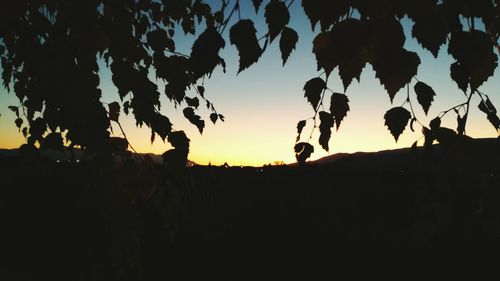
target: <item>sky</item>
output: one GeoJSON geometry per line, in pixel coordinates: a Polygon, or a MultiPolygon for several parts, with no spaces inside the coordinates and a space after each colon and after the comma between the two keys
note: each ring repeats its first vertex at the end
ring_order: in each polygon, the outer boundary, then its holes
{"type": "MultiPolygon", "coordinates": [[[[223,34],[227,44],[220,54],[227,63],[226,74],[218,66],[212,76],[204,81],[205,95],[225,117],[225,122],[218,122],[214,125],[209,119],[210,112],[202,104],[198,113],[205,119],[206,126],[202,134],[183,117],[182,110],[185,105],[176,108],[162,95],[162,113],[169,117],[175,130],[185,130],[191,142],[189,159],[199,164],[221,165],[226,162],[230,165],[244,165],[259,166],[277,161],[288,163],[296,162],[293,150],[297,133],[296,125],[298,121],[313,117],[314,111],[304,96],[303,87],[306,81],[319,75],[312,49],[312,42],[319,29],[313,32],[298,0],[291,7],[291,20],[288,26],[296,30],[300,39],[286,64],[283,68],[278,37],[270,44],[258,63],[238,74],[238,56],[236,48],[229,41],[229,27],[223,34]]],[[[310,160],[341,152],[373,151],[409,147],[418,139],[421,146],[424,142],[418,125],[414,133],[407,127],[396,143],[385,125],[383,116],[389,108],[403,104],[406,98],[406,90],[399,91],[391,105],[388,94],[375,76],[370,64],[364,68],[359,84],[355,79],[346,92],[350,102],[350,109],[339,130],[333,129],[329,152],[324,151],[318,143],[319,131],[315,131],[310,142],[315,148],[310,160]]],[[[418,119],[426,124],[441,112],[465,101],[465,96],[449,75],[449,65],[454,61],[447,53],[447,46],[442,46],[437,60],[429,51],[423,49],[411,36],[411,21],[403,18],[406,39],[405,48],[418,53],[421,59],[417,79],[429,85],[437,92],[427,117],[418,103],[411,87],[411,98],[418,119]]],[[[14,125],[15,116],[6,106],[20,104],[13,92],[8,93],[3,86],[0,90],[0,148],[16,148],[26,141],[14,125]]],[[[120,119],[130,143],[136,151],[160,154],[172,147],[158,137],[151,145],[149,128],[136,128],[133,114],[125,115],[122,111],[120,119]]],[[[466,130],[467,135],[474,137],[497,137],[498,133],[477,108],[478,98],[474,96],[466,130]]],[[[267,32],[262,6],[257,16],[250,1],[241,1],[241,18],[254,19],[258,38],[267,32]]],[[[119,100],[116,87],[112,84],[110,71],[101,63],[100,75],[103,94],[102,101],[108,103],[119,100]]],[[[496,108],[500,108],[500,78],[498,67],[494,75],[479,90],[489,95],[496,108]]],[[[180,30],[175,37],[177,51],[189,54],[191,45],[196,36],[185,36],[180,30]]],[[[328,87],[336,92],[345,92],[337,71],[333,71],[329,78],[328,87]]],[[[442,126],[456,128],[456,115],[451,112],[442,119],[442,126]]],[[[312,129],[310,119],[302,134],[302,140],[306,142],[312,129]]],[[[163,93],[163,83],[158,80],[159,92],[163,93]]],[[[188,91],[188,96],[195,96],[194,91],[188,91]]],[[[236,15],[232,23],[239,19],[236,15]]],[[[329,96],[325,101],[329,104],[329,96]]]]}

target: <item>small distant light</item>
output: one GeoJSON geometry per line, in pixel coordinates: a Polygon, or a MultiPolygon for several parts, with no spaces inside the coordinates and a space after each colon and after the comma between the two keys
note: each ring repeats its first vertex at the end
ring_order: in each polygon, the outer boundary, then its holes
{"type": "Polygon", "coordinates": [[[59,162],[60,164],[60,160],[56,160],[58,164],[59,162]]]}
{"type": "Polygon", "coordinates": [[[81,161],[78,159],[75,161],[78,163],[81,161]]]}

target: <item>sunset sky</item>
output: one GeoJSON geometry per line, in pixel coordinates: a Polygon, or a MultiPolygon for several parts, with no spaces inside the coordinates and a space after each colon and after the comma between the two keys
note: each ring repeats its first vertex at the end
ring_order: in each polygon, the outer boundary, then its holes
{"type": "MultiPolygon", "coordinates": [[[[205,118],[206,125],[202,136],[182,115],[184,104],[176,109],[170,104],[166,96],[162,94],[162,113],[169,117],[176,130],[185,130],[191,140],[190,159],[200,164],[211,164],[219,165],[226,162],[232,165],[262,165],[276,161],[295,162],[293,147],[295,143],[297,121],[313,117],[313,109],[304,97],[303,88],[305,82],[319,75],[312,52],[312,40],[319,30],[312,32],[309,20],[305,16],[299,1],[295,1],[291,8],[291,21],[288,25],[300,33],[297,47],[292,53],[287,64],[283,68],[279,48],[279,37],[270,45],[257,64],[237,75],[238,59],[236,48],[228,42],[229,27],[225,32],[226,46],[221,53],[227,64],[227,72],[223,73],[220,67],[216,68],[211,78],[205,80],[206,96],[225,117],[225,121],[213,125],[208,117],[210,113],[202,103],[198,114],[205,118]]],[[[387,94],[372,70],[371,65],[366,65],[361,78],[361,83],[353,82],[346,93],[350,100],[350,109],[338,132],[334,130],[330,143],[330,153],[325,152],[318,144],[319,131],[315,133],[310,142],[316,147],[311,159],[316,159],[327,155],[341,152],[374,151],[411,146],[413,142],[421,137],[419,125],[414,133],[407,127],[397,143],[384,125],[383,116],[388,109],[402,104],[406,97],[406,90],[397,94],[392,105],[387,94]]],[[[447,46],[441,47],[439,59],[435,60],[430,52],[421,48],[411,36],[411,20],[403,19],[406,36],[406,48],[419,54],[421,59],[417,78],[431,86],[437,94],[427,117],[418,103],[411,87],[411,97],[418,118],[425,124],[442,111],[465,101],[465,97],[449,76],[449,65],[453,60],[447,55],[447,46]]],[[[6,106],[20,104],[13,92],[9,93],[2,87],[0,91],[0,148],[14,148],[24,143],[24,138],[14,125],[15,116],[6,106]]],[[[147,127],[137,128],[132,114],[127,116],[122,112],[120,119],[131,144],[137,151],[161,154],[171,146],[158,138],[152,145],[150,141],[150,131],[147,127]]],[[[477,108],[478,97],[472,99],[472,110],[469,115],[466,133],[473,137],[497,137],[498,133],[477,108]]],[[[104,94],[102,101],[107,103],[120,100],[112,82],[110,71],[101,63],[101,88],[104,94]]],[[[257,17],[250,1],[241,1],[242,7],[241,17],[255,19],[259,37],[267,32],[262,6],[257,17]]],[[[479,89],[489,95],[494,105],[500,109],[500,78],[498,67],[494,76],[479,89]]],[[[176,42],[178,51],[189,54],[194,37],[177,32],[176,42]]],[[[337,92],[343,92],[343,87],[336,71],[331,74],[328,87],[337,92]]],[[[456,129],[456,115],[451,111],[443,120],[443,126],[456,129]]],[[[302,135],[304,141],[308,139],[312,124],[308,123],[302,135]]],[[[158,81],[159,90],[163,94],[163,82],[158,81]]],[[[194,97],[194,92],[188,92],[190,97],[194,97]]]]}

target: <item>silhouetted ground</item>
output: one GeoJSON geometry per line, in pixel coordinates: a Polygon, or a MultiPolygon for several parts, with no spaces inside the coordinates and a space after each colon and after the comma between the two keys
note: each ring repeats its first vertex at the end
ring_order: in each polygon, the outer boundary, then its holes
{"type": "MultiPolygon", "coordinates": [[[[45,160],[30,161],[14,156],[0,158],[0,169],[3,175],[0,200],[2,264],[0,274],[9,278],[3,280],[148,280],[217,278],[223,280],[241,280],[267,268],[290,274],[310,267],[329,268],[335,271],[354,264],[362,271],[365,264],[380,265],[379,271],[389,270],[398,263],[410,263],[422,269],[440,267],[445,261],[479,259],[498,261],[500,246],[500,172],[498,143],[493,142],[491,147],[472,156],[435,148],[432,152],[405,150],[366,155],[353,155],[323,164],[304,167],[231,168],[196,166],[191,168],[185,178],[176,174],[167,178],[167,182],[188,185],[187,191],[161,193],[159,189],[145,201],[129,200],[137,197],[127,191],[107,192],[118,182],[105,170],[98,172],[93,162],[61,163],[45,160]],[[132,273],[137,265],[141,276],[132,273]],[[167,206],[168,212],[163,211],[159,206],[167,206]],[[92,179],[99,179],[98,188],[92,179]],[[419,260],[416,265],[409,258],[419,260]]],[[[144,180],[136,186],[146,186],[144,180]]],[[[156,165],[157,171],[162,172],[161,166],[156,165]]]]}

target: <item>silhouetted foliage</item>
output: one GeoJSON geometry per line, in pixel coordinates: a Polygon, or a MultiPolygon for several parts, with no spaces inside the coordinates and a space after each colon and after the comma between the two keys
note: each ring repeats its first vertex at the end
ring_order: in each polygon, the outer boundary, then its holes
{"type": "Polygon", "coordinates": [[[281,240],[285,251],[309,257],[312,253],[292,248],[304,237],[318,249],[370,245],[370,241],[382,241],[389,245],[409,245],[412,249],[449,239],[457,243],[475,241],[498,242],[498,149],[479,154],[482,144],[472,146],[466,130],[472,96],[480,97],[479,109],[496,130],[500,130],[500,118],[489,97],[479,89],[493,74],[498,65],[500,1],[444,0],[408,1],[302,0],[301,4],[316,33],[311,46],[319,74],[304,84],[304,98],[313,106],[314,115],[298,122],[294,152],[300,169],[276,170],[277,177],[252,169],[233,169],[227,165],[221,166],[223,176],[210,170],[195,177],[201,185],[220,176],[210,189],[195,189],[188,167],[189,139],[183,131],[173,131],[169,118],[161,112],[160,96],[164,94],[202,134],[206,124],[199,112],[200,104],[206,104],[212,123],[225,119],[207,98],[208,93],[202,83],[217,69],[225,71],[226,64],[219,52],[229,44],[235,47],[239,57],[238,73],[257,63],[270,43],[278,37],[283,65],[289,60],[300,35],[288,25],[293,21],[289,9],[297,0],[252,0],[257,16],[263,16],[267,25],[261,37],[252,19],[241,18],[240,0],[221,0],[220,11],[202,0],[39,0],[13,0],[0,3],[0,54],[3,86],[18,97],[20,105],[7,107],[16,117],[14,122],[28,142],[20,147],[18,158],[2,162],[7,174],[0,202],[3,217],[16,212],[22,219],[9,217],[6,242],[13,260],[22,265],[13,272],[33,271],[33,276],[16,276],[17,279],[38,279],[135,280],[155,280],[156,273],[172,270],[187,274],[186,265],[205,262],[212,266],[234,265],[241,252],[256,252],[281,240]],[[420,123],[425,140],[423,156],[416,142],[404,165],[382,173],[382,165],[369,164],[372,170],[352,171],[357,164],[350,155],[331,169],[318,169],[313,165],[304,165],[315,149],[309,142],[317,128],[321,147],[329,151],[334,123],[339,128],[353,105],[349,103],[348,90],[354,79],[359,80],[366,64],[371,65],[391,100],[406,87],[405,104],[392,106],[383,117],[396,142],[408,125],[413,132],[420,123]],[[440,113],[426,126],[416,118],[409,87],[415,79],[414,93],[426,116],[436,94],[430,85],[417,80],[420,55],[404,47],[406,40],[401,21],[405,16],[411,20],[412,37],[436,58],[444,44],[454,60],[450,66],[450,76],[464,94],[464,102],[440,113]],[[151,128],[151,143],[158,136],[175,147],[163,154],[163,165],[154,164],[150,156],[132,155],[127,149],[133,149],[119,123],[122,107],[125,114],[133,114],[137,125],[151,128]],[[44,159],[41,150],[66,151],[65,147],[84,149],[86,157],[79,167],[74,161],[63,165],[44,159]],[[99,71],[108,67],[121,100],[105,103],[102,99],[99,71]],[[451,111],[457,115],[457,130],[441,127],[441,119],[451,111]],[[329,76],[337,70],[342,81],[343,93],[328,88],[329,76]],[[179,50],[182,33],[196,37],[187,55],[179,50]],[[125,138],[109,137],[112,122],[118,124],[125,138]],[[301,142],[301,134],[308,124],[313,128],[308,140],[301,142]],[[163,94],[152,76],[166,84],[163,94]],[[222,243],[222,259],[211,259],[212,255],[218,255],[222,243]],[[46,259],[47,254],[57,255],[56,259],[46,259]],[[433,141],[440,142],[439,149],[434,149],[433,141]],[[329,107],[323,103],[330,94],[329,107]],[[223,203],[214,207],[214,198],[223,203]],[[280,239],[264,239],[273,234],[280,239]]]}
{"type": "MultiPolygon", "coordinates": [[[[60,0],[34,1],[5,1],[0,16],[0,52],[4,88],[13,89],[20,101],[20,106],[11,108],[16,115],[15,124],[31,144],[43,142],[46,131],[40,132],[44,123],[48,133],[62,133],[69,147],[78,146],[96,151],[104,150],[109,140],[110,121],[119,122],[119,112],[133,113],[138,126],[146,125],[152,129],[152,141],[157,133],[164,139],[171,133],[172,123],[161,113],[158,87],[147,75],[152,70],[165,84],[165,94],[173,104],[180,105],[185,102],[188,106],[184,111],[184,116],[202,132],[205,122],[195,111],[203,99],[211,112],[210,119],[213,123],[222,118],[205,96],[205,88],[197,82],[210,75],[218,66],[225,70],[225,60],[218,54],[226,45],[223,33],[237,14],[238,20],[229,28],[229,41],[239,51],[239,73],[257,62],[270,42],[281,34],[279,46],[284,65],[297,43],[299,34],[288,26],[291,19],[289,9],[294,0],[252,1],[256,13],[264,16],[268,31],[259,39],[252,19],[241,19],[240,1],[221,1],[221,10],[215,10],[213,5],[200,0],[155,1],[151,0],[123,1],[102,0],[68,2],[60,0]],[[101,66],[97,61],[102,59],[111,70],[113,82],[119,90],[121,103],[111,102],[107,109],[102,105],[98,71],[101,66]],[[175,29],[180,28],[187,35],[197,35],[189,55],[177,52],[176,41],[182,39],[175,29]],[[186,97],[186,91],[193,88],[200,97],[186,97]],[[24,108],[23,117],[19,114],[19,107],[24,108]]],[[[457,115],[457,133],[466,135],[466,123],[472,95],[477,95],[483,100],[489,100],[488,96],[479,91],[479,87],[493,75],[498,59],[494,49],[499,48],[498,39],[500,34],[498,1],[387,1],[383,2],[359,1],[321,1],[303,0],[302,5],[314,31],[319,21],[320,30],[312,42],[318,68],[325,77],[312,78],[304,85],[305,95],[313,107],[315,120],[328,87],[328,77],[337,68],[346,92],[355,77],[358,81],[366,64],[371,64],[376,76],[387,91],[390,100],[417,76],[420,63],[419,54],[404,48],[405,39],[401,19],[406,16],[412,21],[412,37],[437,58],[442,45],[448,44],[447,52],[456,60],[450,65],[450,76],[465,94],[467,101],[453,108],[457,115]],[[485,26],[478,29],[475,23],[479,18],[485,26]]],[[[338,95],[332,91],[330,111],[338,128],[349,110],[347,94],[338,95]]],[[[427,114],[435,93],[429,85],[419,81],[414,86],[417,99],[427,114]]],[[[498,129],[500,122],[495,109],[481,106],[491,124],[498,129]]],[[[410,110],[411,130],[416,122],[421,123],[410,110]]],[[[322,133],[322,146],[331,139],[322,133]]],[[[412,106],[409,92],[406,104],[412,106]]]]}

